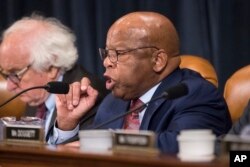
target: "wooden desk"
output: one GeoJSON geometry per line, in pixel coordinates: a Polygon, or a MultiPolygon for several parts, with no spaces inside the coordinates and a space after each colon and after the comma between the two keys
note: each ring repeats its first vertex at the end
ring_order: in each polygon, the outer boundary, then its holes
{"type": "Polygon", "coordinates": [[[148,156],[134,156],[122,154],[101,154],[85,153],[81,152],[78,148],[65,146],[59,146],[55,147],[46,145],[41,146],[19,145],[8,144],[0,143],[0,167],[34,167],[32,166],[40,167],[46,167],[50,166],[57,167],[67,166],[78,167],[76,166],[83,167],[140,167],[185,167],[224,167],[229,166],[228,160],[217,159],[212,162],[200,163],[188,162],[182,162],[174,156],[164,155],[154,156],[156,157],[148,156]]]}

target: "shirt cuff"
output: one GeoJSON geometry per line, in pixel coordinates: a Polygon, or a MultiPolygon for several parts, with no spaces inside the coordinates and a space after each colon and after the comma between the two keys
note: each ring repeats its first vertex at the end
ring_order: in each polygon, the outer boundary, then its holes
{"type": "Polygon", "coordinates": [[[77,135],[77,134],[79,130],[79,123],[73,130],[69,131],[64,131],[60,129],[59,129],[55,126],[54,126],[53,130],[53,134],[54,135],[50,136],[49,143],[52,144],[60,144],[73,137],[76,135],[77,135]]]}

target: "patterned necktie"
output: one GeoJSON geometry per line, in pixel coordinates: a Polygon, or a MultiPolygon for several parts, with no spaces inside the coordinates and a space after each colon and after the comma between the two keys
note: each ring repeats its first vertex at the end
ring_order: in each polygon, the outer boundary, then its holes
{"type": "Polygon", "coordinates": [[[46,116],[46,113],[47,109],[45,103],[42,103],[42,104],[38,106],[36,114],[36,118],[37,117],[41,119],[45,120],[46,116]]]}
{"type": "MultiPolygon", "coordinates": [[[[139,116],[139,112],[141,112],[144,108],[143,106],[143,108],[136,110],[125,117],[124,124],[124,129],[137,130],[139,130],[140,124],[139,116]]],[[[132,100],[130,107],[130,111],[135,109],[143,105],[144,103],[139,99],[134,99],[136,100],[132,100]]]]}

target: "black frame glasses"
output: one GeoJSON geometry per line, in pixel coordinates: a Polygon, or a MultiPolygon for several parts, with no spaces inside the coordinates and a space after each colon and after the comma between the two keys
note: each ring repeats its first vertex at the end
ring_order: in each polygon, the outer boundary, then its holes
{"type": "Polygon", "coordinates": [[[107,56],[112,63],[116,63],[118,60],[118,56],[121,55],[126,54],[126,53],[134,51],[140,49],[152,48],[158,50],[160,49],[154,46],[144,46],[146,47],[141,47],[125,50],[108,49],[99,48],[99,52],[102,62],[107,56]]]}
{"type": "Polygon", "coordinates": [[[26,72],[27,72],[31,65],[29,65],[19,71],[14,73],[14,72],[7,74],[8,73],[3,73],[2,69],[0,69],[0,73],[3,77],[4,78],[7,80],[8,79],[14,83],[17,84],[19,84],[22,78],[26,72]]]}

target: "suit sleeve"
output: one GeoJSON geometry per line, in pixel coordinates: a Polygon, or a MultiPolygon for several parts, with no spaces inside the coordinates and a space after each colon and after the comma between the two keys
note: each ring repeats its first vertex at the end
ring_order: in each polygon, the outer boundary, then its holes
{"type": "MultiPolygon", "coordinates": [[[[211,86],[204,84],[198,85],[189,85],[189,94],[179,99],[173,100],[165,112],[168,113],[159,123],[163,125],[161,130],[158,134],[158,138],[157,142],[158,146],[163,152],[170,153],[178,153],[178,146],[177,137],[180,131],[184,129],[212,129],[213,133],[217,136],[227,133],[231,126],[231,119],[224,99],[213,86],[211,86]]],[[[169,101],[165,103],[170,103],[169,101]]]]}

